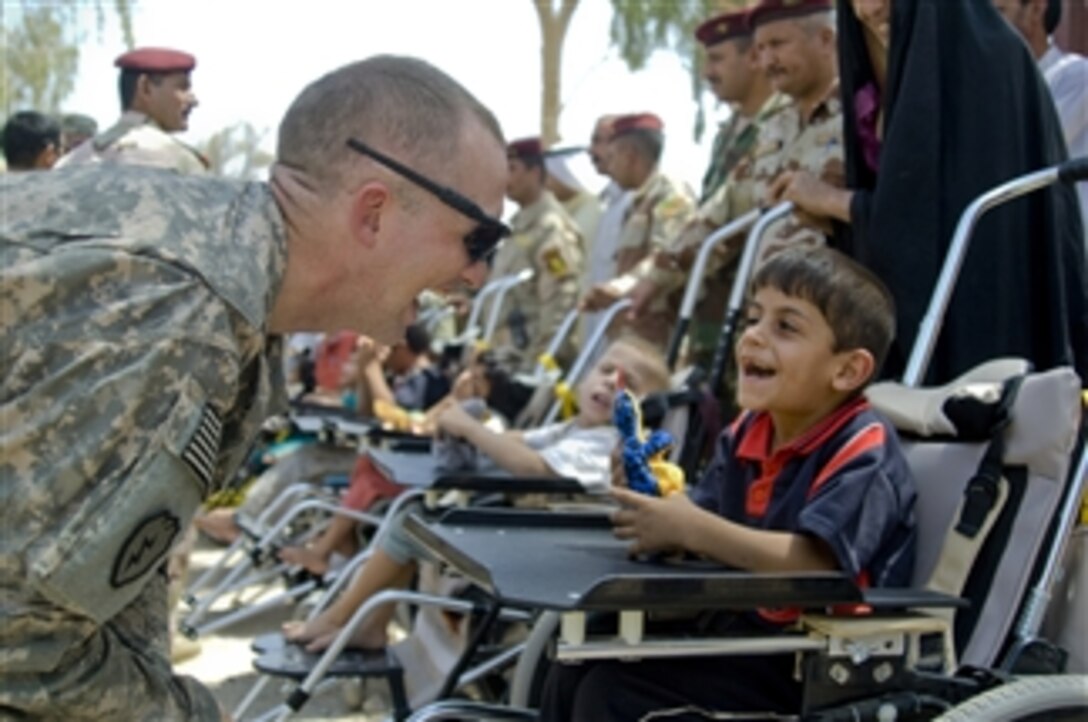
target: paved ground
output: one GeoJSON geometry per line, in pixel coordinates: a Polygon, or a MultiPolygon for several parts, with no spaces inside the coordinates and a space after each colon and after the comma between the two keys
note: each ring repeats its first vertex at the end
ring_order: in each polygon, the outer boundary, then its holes
{"type": "MultiPolygon", "coordinates": [[[[292,609],[282,608],[269,611],[201,638],[201,653],[177,666],[178,671],[199,679],[212,689],[226,710],[233,711],[259,678],[252,665],[254,656],[249,647],[251,640],[259,634],[277,630],[282,622],[291,618],[292,609]]],[[[365,692],[357,682],[338,682],[316,696],[292,719],[305,720],[337,719],[359,722],[375,722],[386,718],[387,698],[381,682],[370,683],[365,692]]],[[[286,697],[293,685],[274,680],[265,686],[257,701],[242,719],[253,719],[255,715],[272,708],[286,697]]],[[[192,560],[192,578],[211,565],[222,552],[208,544],[199,544],[192,560]]]]}

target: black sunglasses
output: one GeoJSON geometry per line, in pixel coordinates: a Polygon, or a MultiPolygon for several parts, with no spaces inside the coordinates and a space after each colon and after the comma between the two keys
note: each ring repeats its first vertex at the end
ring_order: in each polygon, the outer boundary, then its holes
{"type": "Polygon", "coordinates": [[[437,197],[443,203],[478,223],[477,227],[464,236],[464,245],[471,262],[485,261],[495,252],[502,239],[510,235],[511,231],[503,222],[489,215],[474,202],[451,188],[438,183],[354,138],[349,138],[346,143],[351,149],[374,160],[437,197]]]}

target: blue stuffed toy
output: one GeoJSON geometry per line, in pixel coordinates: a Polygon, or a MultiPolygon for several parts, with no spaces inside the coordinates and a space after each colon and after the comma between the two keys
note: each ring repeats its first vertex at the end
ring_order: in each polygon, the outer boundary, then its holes
{"type": "Polygon", "coordinates": [[[629,488],[635,491],[652,496],[665,496],[684,490],[685,482],[683,470],[665,459],[665,454],[674,444],[670,434],[663,430],[656,430],[646,438],[646,433],[642,426],[641,409],[637,399],[628,390],[620,389],[614,399],[613,421],[621,436],[622,446],[622,461],[629,488]]]}

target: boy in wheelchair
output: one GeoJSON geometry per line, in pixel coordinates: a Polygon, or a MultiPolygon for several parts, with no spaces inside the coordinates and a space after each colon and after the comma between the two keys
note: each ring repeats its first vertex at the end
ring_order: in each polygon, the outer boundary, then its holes
{"type": "MultiPolygon", "coordinates": [[[[834,250],[797,248],[778,253],[761,268],[753,280],[746,327],[736,346],[738,405],[747,410],[720,436],[714,462],[691,492],[656,500],[618,487],[613,493],[623,507],[612,516],[615,536],[631,541],[631,554],[688,553],[752,572],[844,571],[862,586],[902,586],[910,582],[914,558],[914,481],[892,425],[871,408],[861,393],[878,371],[895,332],[892,297],[870,273],[834,250]]],[[[755,655],[554,665],[545,684],[541,720],[632,720],[648,715],[672,719],[712,717],[710,710],[796,712],[802,697],[792,655],[755,655]]],[[[767,633],[791,623],[797,613],[779,609],[755,613],[706,615],[691,626],[719,634],[767,633]]]]}

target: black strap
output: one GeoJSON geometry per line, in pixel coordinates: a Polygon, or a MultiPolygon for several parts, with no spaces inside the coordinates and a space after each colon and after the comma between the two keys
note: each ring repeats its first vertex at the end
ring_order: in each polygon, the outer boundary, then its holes
{"type": "Polygon", "coordinates": [[[1011,422],[1011,410],[1026,375],[1013,376],[1005,381],[994,415],[995,420],[990,432],[990,442],[975,473],[968,482],[964,492],[965,498],[955,530],[968,538],[974,538],[982,528],[999,497],[999,485],[1001,477],[1005,447],[1005,431],[1011,422]]]}

